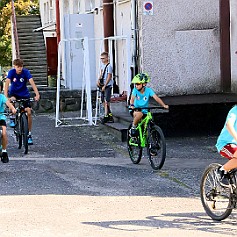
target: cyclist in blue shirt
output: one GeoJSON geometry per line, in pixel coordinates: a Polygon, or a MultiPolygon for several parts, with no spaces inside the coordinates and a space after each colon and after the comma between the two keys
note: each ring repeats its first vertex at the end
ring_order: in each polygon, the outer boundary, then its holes
{"type": "Polygon", "coordinates": [[[217,140],[216,147],[219,153],[224,157],[228,159],[229,159],[221,168],[217,170],[220,176],[220,185],[229,187],[228,171],[233,170],[231,169],[237,168],[237,105],[235,105],[229,112],[226,119],[225,124],[217,140]]]}
{"type": "MultiPolygon", "coordinates": [[[[130,106],[132,109],[137,108],[141,108],[148,107],[149,105],[149,101],[150,97],[153,97],[157,103],[158,103],[166,109],[170,107],[164,103],[155,93],[152,89],[146,86],[149,81],[150,81],[150,77],[145,73],[139,73],[134,77],[132,81],[135,85],[134,89],[133,89],[130,101],[130,106]]],[[[142,111],[136,110],[138,111],[132,111],[133,121],[132,127],[131,130],[131,134],[132,136],[136,136],[136,127],[137,125],[144,115],[146,115],[148,111],[145,109],[140,110],[142,111]]]]}
{"type": "MultiPolygon", "coordinates": [[[[6,98],[4,94],[0,93],[0,124],[2,131],[1,138],[2,144],[0,144],[1,148],[2,146],[1,161],[4,163],[8,163],[9,161],[7,150],[8,138],[7,139],[6,122],[6,116],[3,114],[5,109],[5,105],[7,105],[9,107],[13,114],[17,113],[16,112],[16,110],[10,101],[6,98]]],[[[1,93],[3,89],[3,83],[4,82],[0,81],[0,89],[1,93]]]]}
{"type": "MultiPolygon", "coordinates": [[[[23,67],[23,61],[20,59],[14,59],[13,64],[14,68],[9,71],[8,74],[5,84],[5,86],[4,93],[6,97],[10,97],[10,100],[21,99],[26,99],[30,98],[30,93],[27,87],[27,86],[28,81],[31,85],[35,94],[35,98],[34,96],[35,101],[39,101],[40,97],[40,95],[32,77],[32,76],[28,69],[24,68],[23,67]]],[[[29,102],[25,104],[25,109],[27,113],[28,117],[28,126],[29,130],[28,139],[28,144],[31,145],[33,144],[32,135],[31,137],[32,123],[31,107],[29,102]]],[[[16,124],[11,124],[9,125],[14,127],[15,125],[16,124]]]]}

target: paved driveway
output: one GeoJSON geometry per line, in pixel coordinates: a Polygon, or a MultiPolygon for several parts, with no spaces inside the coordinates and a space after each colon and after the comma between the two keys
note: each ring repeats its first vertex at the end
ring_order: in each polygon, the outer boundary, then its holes
{"type": "Polygon", "coordinates": [[[9,129],[9,147],[10,163],[1,165],[0,180],[1,184],[0,195],[0,236],[76,236],[107,237],[116,236],[176,236],[233,236],[237,234],[236,219],[236,213],[223,222],[214,222],[204,213],[199,197],[199,185],[202,172],[209,163],[226,161],[218,155],[214,148],[216,137],[177,137],[167,138],[167,157],[163,170],[156,172],[152,170],[145,156],[139,165],[132,164],[126,150],[126,144],[120,142],[105,132],[99,127],[54,127],[55,122],[52,115],[38,115],[34,119],[34,129],[33,133],[34,145],[29,148],[29,154],[24,156],[23,151],[17,149],[11,129],[9,129]]]}

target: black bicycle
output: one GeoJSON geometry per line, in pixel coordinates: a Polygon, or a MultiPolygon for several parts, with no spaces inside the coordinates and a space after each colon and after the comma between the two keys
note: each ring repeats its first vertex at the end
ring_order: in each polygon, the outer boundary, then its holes
{"type": "Polygon", "coordinates": [[[127,145],[130,158],[134,164],[140,163],[142,155],[143,148],[147,148],[147,152],[149,161],[151,166],[155,171],[162,168],[164,164],[166,156],[166,144],[164,135],[162,129],[154,123],[153,118],[151,111],[155,109],[159,112],[169,112],[162,107],[155,106],[157,107],[137,108],[132,109],[135,110],[148,109],[147,115],[138,123],[136,130],[136,136],[132,136],[130,131],[132,124],[129,125],[127,136],[127,145]]]}
{"type": "Polygon", "coordinates": [[[28,134],[29,130],[28,129],[28,118],[27,113],[25,110],[25,106],[23,106],[27,103],[34,101],[33,97],[28,99],[19,99],[12,101],[17,111],[15,116],[16,116],[15,120],[14,133],[16,137],[16,139],[18,143],[18,149],[21,149],[23,144],[25,149],[24,154],[27,154],[28,152],[28,134]]]}
{"type": "Polygon", "coordinates": [[[219,175],[217,171],[222,165],[214,163],[208,166],[205,170],[202,177],[200,186],[201,200],[203,206],[207,214],[214,220],[220,221],[228,217],[237,206],[237,181],[236,183],[237,175],[237,169],[231,170],[228,174],[228,178],[230,183],[230,187],[222,187],[220,184],[220,179],[219,175]]]}

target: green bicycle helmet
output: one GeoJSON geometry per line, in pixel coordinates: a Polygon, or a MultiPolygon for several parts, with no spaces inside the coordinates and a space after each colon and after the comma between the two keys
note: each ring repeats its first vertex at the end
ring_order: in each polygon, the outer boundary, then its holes
{"type": "Polygon", "coordinates": [[[150,82],[150,78],[147,73],[139,73],[133,78],[132,83],[141,83],[141,84],[150,82]]]}

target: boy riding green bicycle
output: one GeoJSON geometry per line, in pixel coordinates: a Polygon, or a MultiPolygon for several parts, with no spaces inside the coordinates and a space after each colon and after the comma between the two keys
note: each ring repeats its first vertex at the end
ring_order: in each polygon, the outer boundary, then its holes
{"type": "Polygon", "coordinates": [[[139,112],[139,108],[144,108],[149,106],[149,101],[150,97],[153,97],[156,102],[166,109],[169,109],[169,106],[164,103],[155,93],[152,89],[146,86],[149,81],[150,83],[150,77],[145,73],[139,73],[133,78],[132,83],[136,85],[135,86],[132,92],[131,98],[130,101],[130,109],[131,107],[130,113],[133,117],[133,121],[131,129],[131,134],[132,136],[136,136],[136,129],[137,125],[142,118],[147,115],[148,111],[147,109],[142,109],[139,112]]]}
{"type": "Polygon", "coordinates": [[[134,77],[132,81],[135,85],[135,87],[132,92],[129,109],[130,113],[133,117],[133,121],[128,130],[127,139],[127,143],[129,155],[133,163],[137,164],[141,161],[142,153],[143,148],[147,148],[147,152],[149,161],[154,170],[161,169],[164,163],[166,155],[166,145],[164,135],[161,128],[154,123],[152,114],[151,110],[157,109],[161,110],[161,107],[149,107],[149,101],[150,97],[153,97],[157,103],[161,105],[166,111],[170,107],[164,103],[155,93],[151,88],[146,87],[146,85],[150,80],[149,76],[145,73],[139,73],[134,77]]]}

